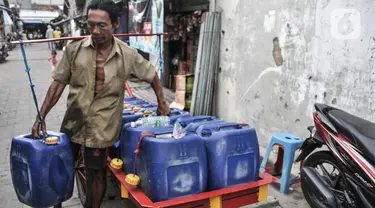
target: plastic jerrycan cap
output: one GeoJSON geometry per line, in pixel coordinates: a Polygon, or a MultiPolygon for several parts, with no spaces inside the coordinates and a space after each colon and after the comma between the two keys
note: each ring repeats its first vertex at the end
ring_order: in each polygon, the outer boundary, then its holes
{"type": "Polygon", "coordinates": [[[118,158],[113,158],[115,159],[112,159],[110,164],[111,166],[112,167],[117,170],[121,169],[123,165],[123,161],[122,160],[118,158]]]}
{"type": "Polygon", "coordinates": [[[203,137],[207,137],[212,135],[212,131],[209,129],[203,129],[201,132],[201,136],[203,137]]]}
{"type": "Polygon", "coordinates": [[[139,185],[140,181],[140,180],[139,176],[138,176],[134,174],[127,174],[125,178],[125,181],[129,184],[135,186],[139,185]]]}
{"type": "Polygon", "coordinates": [[[59,138],[56,136],[50,136],[49,138],[48,136],[45,140],[45,144],[50,145],[54,145],[58,143],[59,142],[59,138]]]}
{"type": "Polygon", "coordinates": [[[143,113],[147,118],[149,116],[152,115],[153,111],[147,110],[146,109],[143,113]]]}
{"type": "Polygon", "coordinates": [[[130,109],[131,105],[132,104],[123,104],[123,109],[130,109]]]}
{"type": "Polygon", "coordinates": [[[135,107],[131,110],[134,112],[138,112],[142,109],[141,108],[137,106],[138,107],[135,107]]]}

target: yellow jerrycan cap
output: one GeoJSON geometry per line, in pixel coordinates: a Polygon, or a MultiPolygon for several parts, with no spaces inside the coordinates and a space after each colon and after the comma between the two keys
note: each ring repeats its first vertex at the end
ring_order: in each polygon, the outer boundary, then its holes
{"type": "Polygon", "coordinates": [[[132,104],[124,104],[123,107],[123,109],[130,109],[131,105],[132,104]]]}
{"type": "Polygon", "coordinates": [[[123,164],[123,161],[122,160],[118,158],[113,158],[115,159],[112,159],[110,163],[111,167],[113,167],[113,168],[118,170],[122,168],[123,164]]]}
{"type": "Polygon", "coordinates": [[[139,107],[135,107],[131,110],[134,112],[137,112],[141,110],[141,108],[139,107]]]}
{"type": "Polygon", "coordinates": [[[125,181],[129,184],[135,186],[139,185],[140,181],[140,180],[139,176],[138,176],[134,174],[128,174],[127,176],[126,174],[125,181]]]}
{"type": "Polygon", "coordinates": [[[146,111],[145,109],[144,114],[146,117],[152,115],[153,111],[147,110],[146,111]]]}
{"type": "Polygon", "coordinates": [[[45,140],[45,144],[50,145],[54,145],[58,143],[59,142],[59,138],[55,136],[51,136],[53,137],[47,137],[45,140]]]}

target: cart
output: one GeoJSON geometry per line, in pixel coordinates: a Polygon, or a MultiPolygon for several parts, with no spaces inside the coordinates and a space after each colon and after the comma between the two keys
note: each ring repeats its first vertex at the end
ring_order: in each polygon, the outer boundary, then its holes
{"type": "MultiPolygon", "coordinates": [[[[235,186],[203,193],[168,200],[154,203],[145,195],[139,187],[128,184],[125,180],[126,175],[123,171],[113,168],[109,163],[108,168],[118,181],[121,192],[121,197],[124,198],[129,199],[134,203],[136,207],[145,207],[149,208],[153,207],[164,208],[186,208],[190,207],[201,208],[234,208],[248,205],[267,200],[268,192],[268,186],[272,181],[272,176],[266,173],[259,174],[259,180],[252,182],[235,186]]],[[[109,161],[112,159],[108,157],[109,161]]]]}

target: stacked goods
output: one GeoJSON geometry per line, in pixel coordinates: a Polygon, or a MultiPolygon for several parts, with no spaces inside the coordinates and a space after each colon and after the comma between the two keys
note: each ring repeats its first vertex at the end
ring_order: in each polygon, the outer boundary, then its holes
{"type": "Polygon", "coordinates": [[[124,111],[124,116],[134,116],[143,112],[147,109],[153,112],[149,115],[141,115],[131,121],[127,120],[124,124],[120,137],[121,156],[123,160],[125,173],[135,174],[139,176],[140,186],[148,197],[155,202],[224,188],[258,180],[259,160],[259,149],[258,140],[255,129],[243,124],[226,122],[220,118],[209,116],[192,116],[186,112],[172,108],[170,117],[154,115],[157,107],[143,108],[147,105],[153,105],[133,98],[131,107],[124,111]],[[133,112],[135,107],[138,112],[133,112]]]}

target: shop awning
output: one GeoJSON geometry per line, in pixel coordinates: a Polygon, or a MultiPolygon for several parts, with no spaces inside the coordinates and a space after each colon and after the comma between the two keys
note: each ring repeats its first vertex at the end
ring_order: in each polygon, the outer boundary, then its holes
{"type": "Polygon", "coordinates": [[[59,15],[58,11],[52,11],[34,10],[25,10],[21,9],[19,14],[20,18],[24,23],[35,24],[47,24],[53,19],[54,19],[59,16],[59,15]]]}
{"type": "Polygon", "coordinates": [[[23,23],[26,24],[44,24],[46,23],[41,20],[24,20],[23,23]]]}
{"type": "Polygon", "coordinates": [[[53,22],[53,24],[51,21],[51,25],[56,26],[64,23],[68,21],[83,17],[85,15],[78,15],[78,16],[71,18],[61,20],[57,22],[53,22]]]}

